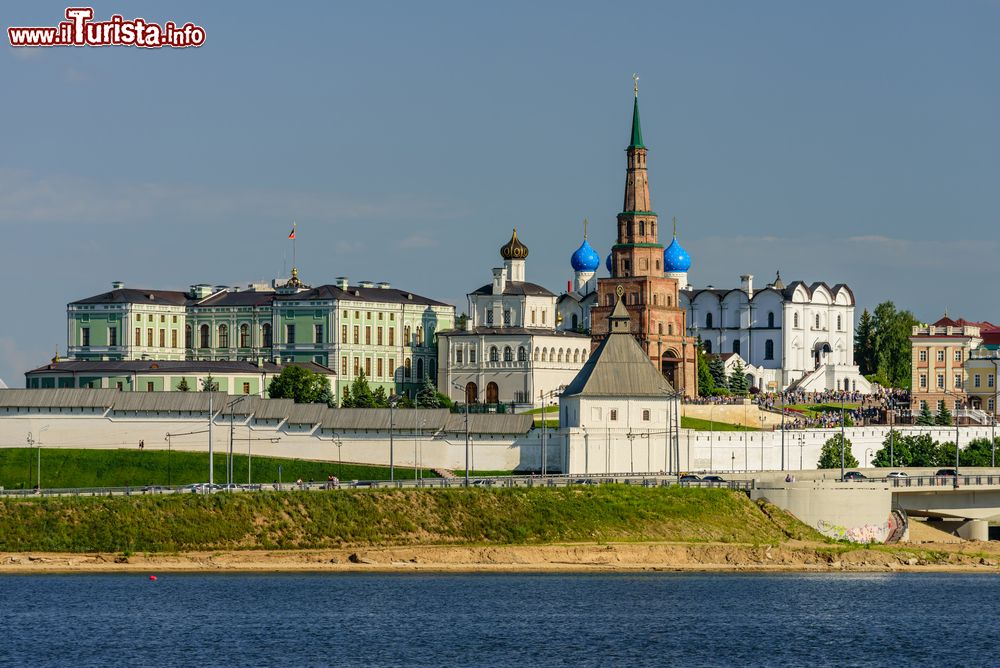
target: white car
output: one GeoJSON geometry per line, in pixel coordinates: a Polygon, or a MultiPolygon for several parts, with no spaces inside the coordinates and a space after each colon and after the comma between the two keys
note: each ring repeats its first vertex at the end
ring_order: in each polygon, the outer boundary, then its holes
{"type": "Polygon", "coordinates": [[[886,477],[891,479],[892,478],[908,478],[908,473],[901,471],[893,471],[888,473],[886,477]]]}

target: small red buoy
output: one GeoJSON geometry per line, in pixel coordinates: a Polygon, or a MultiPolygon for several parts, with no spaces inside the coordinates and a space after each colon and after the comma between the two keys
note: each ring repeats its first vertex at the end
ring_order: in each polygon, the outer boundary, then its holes
{"type": "Polygon", "coordinates": [[[155,581],[157,580],[157,576],[155,575],[149,575],[149,580],[151,581],[155,581]]]}

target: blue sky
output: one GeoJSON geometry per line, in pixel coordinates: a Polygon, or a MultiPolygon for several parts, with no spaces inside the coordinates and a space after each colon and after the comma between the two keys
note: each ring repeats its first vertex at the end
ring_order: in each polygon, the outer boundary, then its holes
{"type": "MultiPolygon", "coordinates": [[[[487,282],[513,226],[531,249],[527,278],[559,291],[570,277],[569,256],[581,242],[583,217],[590,218],[590,241],[604,256],[613,240],[615,215],[621,206],[631,106],[631,73],[637,72],[654,207],[664,223],[677,216],[681,241],[693,256],[692,285],[734,286],[747,271],[763,284],[780,268],[784,280],[848,282],[863,307],[888,299],[928,320],[942,314],[1000,321],[1000,292],[997,288],[1000,72],[1000,1],[719,2],[413,3],[94,3],[96,19],[118,13],[160,23],[194,21],[208,31],[200,49],[70,48],[17,51],[4,44],[0,58],[2,145],[0,152],[0,268],[5,284],[0,332],[0,378],[19,387],[23,372],[65,349],[65,303],[106,290],[115,279],[132,286],[183,289],[194,283],[241,285],[278,276],[291,251],[286,237],[293,219],[299,221],[298,263],[303,280],[316,285],[339,276],[390,283],[464,307],[466,293],[487,282]]],[[[66,4],[38,1],[5,8],[2,25],[56,25],[66,4]]]]}

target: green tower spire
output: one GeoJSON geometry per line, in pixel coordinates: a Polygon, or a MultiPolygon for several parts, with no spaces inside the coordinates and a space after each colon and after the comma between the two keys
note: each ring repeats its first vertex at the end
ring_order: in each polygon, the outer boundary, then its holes
{"type": "Polygon", "coordinates": [[[634,104],[631,134],[631,140],[628,148],[645,148],[642,140],[638,101],[638,77],[635,73],[633,76],[634,84],[634,104]]]}

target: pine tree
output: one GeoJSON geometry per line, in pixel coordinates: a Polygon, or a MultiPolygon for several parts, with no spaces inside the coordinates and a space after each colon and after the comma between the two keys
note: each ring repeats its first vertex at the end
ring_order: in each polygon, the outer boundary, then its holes
{"type": "Polygon", "coordinates": [[[429,376],[424,379],[424,383],[417,395],[417,406],[420,408],[440,408],[437,396],[437,388],[431,380],[429,376]]]}
{"type": "Polygon", "coordinates": [[[935,424],[942,426],[951,426],[953,422],[951,413],[947,407],[946,403],[942,402],[938,413],[935,418],[935,424]]]}
{"type": "Polygon", "coordinates": [[[373,402],[375,408],[387,408],[389,404],[388,398],[385,387],[381,385],[377,387],[373,393],[373,402]]]}
{"type": "Polygon", "coordinates": [[[876,374],[878,370],[876,360],[874,320],[866,308],[862,314],[855,335],[855,359],[859,367],[861,374],[866,376],[876,374]]]}
{"type": "Polygon", "coordinates": [[[738,359],[729,378],[729,388],[732,393],[739,395],[743,395],[747,393],[748,389],[748,385],[743,365],[738,359]]]}
{"type": "Polygon", "coordinates": [[[916,421],[916,425],[927,426],[935,425],[935,420],[934,416],[931,412],[929,406],[926,402],[922,402],[921,409],[916,421]]]}
{"type": "Polygon", "coordinates": [[[362,370],[353,382],[351,386],[352,406],[358,408],[374,408],[374,396],[363,371],[362,370]]]}
{"type": "Polygon", "coordinates": [[[709,362],[709,368],[713,381],[715,389],[722,390],[726,390],[730,387],[725,369],[724,363],[719,355],[713,355],[709,362]]]}
{"type": "Polygon", "coordinates": [[[210,373],[202,382],[202,392],[217,392],[219,389],[219,383],[213,379],[212,375],[210,373]]]}
{"type": "Polygon", "coordinates": [[[715,387],[714,377],[711,372],[710,365],[706,355],[700,347],[697,349],[698,369],[698,391],[700,396],[711,396],[715,387]]]}
{"type": "Polygon", "coordinates": [[[186,379],[187,378],[182,378],[178,384],[176,390],[182,392],[186,392],[190,391],[190,387],[186,379]]]}

